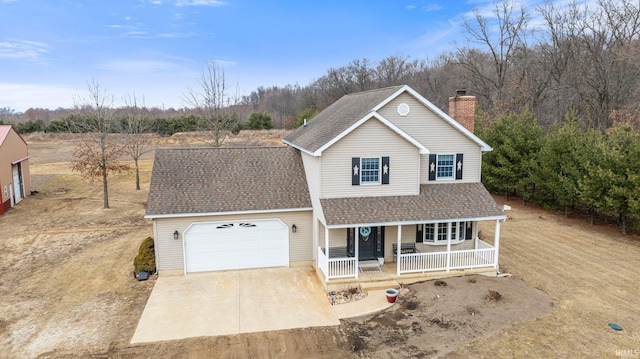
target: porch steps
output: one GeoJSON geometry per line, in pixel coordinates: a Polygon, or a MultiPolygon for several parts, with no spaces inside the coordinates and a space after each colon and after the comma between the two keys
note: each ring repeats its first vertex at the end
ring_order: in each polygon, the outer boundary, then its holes
{"type": "Polygon", "coordinates": [[[361,282],[360,285],[361,289],[367,291],[378,290],[382,290],[392,288],[396,288],[394,289],[400,288],[400,284],[396,281],[394,280],[390,280],[388,281],[375,281],[361,282]]]}

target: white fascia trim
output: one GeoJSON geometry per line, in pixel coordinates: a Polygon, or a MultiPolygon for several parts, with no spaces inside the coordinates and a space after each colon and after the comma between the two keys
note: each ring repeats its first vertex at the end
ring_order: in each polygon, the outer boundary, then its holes
{"type": "Polygon", "coordinates": [[[427,107],[455,128],[480,146],[483,152],[487,152],[492,151],[492,147],[490,146],[455,120],[441,110],[406,84],[393,94],[376,106],[372,111],[377,111],[401,94],[406,91],[425,106],[427,107]]]}
{"type": "Polygon", "coordinates": [[[306,153],[310,155],[314,156],[314,154],[313,152],[306,149],[298,146],[289,141],[285,140],[286,139],[281,139],[282,142],[287,145],[294,148],[306,153]]]}
{"type": "Polygon", "coordinates": [[[397,134],[415,146],[420,150],[420,154],[429,154],[430,152],[426,147],[405,132],[403,131],[388,120],[376,112],[371,112],[364,117],[359,120],[340,134],[324,145],[313,153],[314,156],[321,156],[322,152],[354,130],[372,118],[376,118],[378,120],[397,134]]]}
{"type": "Polygon", "coordinates": [[[391,222],[369,223],[358,223],[339,225],[333,225],[325,226],[329,229],[334,229],[349,228],[367,226],[392,226],[407,225],[429,223],[455,222],[470,221],[481,221],[498,220],[502,220],[506,219],[506,215],[501,216],[482,217],[466,218],[443,219],[435,220],[408,221],[391,222]]]}
{"type": "Polygon", "coordinates": [[[144,218],[147,219],[176,218],[193,217],[211,216],[234,215],[260,214],[267,213],[295,212],[309,211],[313,210],[312,206],[307,208],[283,209],[266,210],[244,211],[217,212],[197,213],[166,214],[150,215],[145,215],[144,218]]]}

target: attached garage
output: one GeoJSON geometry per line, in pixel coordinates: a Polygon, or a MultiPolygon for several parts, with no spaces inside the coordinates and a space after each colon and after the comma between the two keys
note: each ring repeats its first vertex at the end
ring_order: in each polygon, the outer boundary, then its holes
{"type": "Polygon", "coordinates": [[[216,222],[194,223],[184,232],[184,249],[185,273],[255,268],[289,266],[289,231],[287,226],[278,219],[269,219],[237,222],[216,222]]]}

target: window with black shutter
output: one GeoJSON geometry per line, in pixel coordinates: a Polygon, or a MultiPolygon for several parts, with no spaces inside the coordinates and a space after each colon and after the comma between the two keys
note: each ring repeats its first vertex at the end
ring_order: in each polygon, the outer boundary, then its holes
{"type": "Polygon", "coordinates": [[[389,157],[385,156],[383,157],[352,157],[351,168],[352,185],[364,185],[389,184],[390,172],[390,162],[389,157]]]}
{"type": "Polygon", "coordinates": [[[429,154],[428,179],[429,181],[440,180],[461,180],[463,177],[463,156],[462,152],[457,154],[429,154]]]}

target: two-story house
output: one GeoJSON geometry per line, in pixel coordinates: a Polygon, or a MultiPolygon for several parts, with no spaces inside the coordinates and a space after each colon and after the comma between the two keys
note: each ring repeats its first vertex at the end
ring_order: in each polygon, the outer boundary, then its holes
{"type": "Polygon", "coordinates": [[[186,274],[190,272],[314,264],[324,284],[358,278],[363,261],[385,263],[384,270],[398,276],[418,273],[445,272],[483,268],[496,271],[498,264],[500,222],[506,218],[480,181],[482,153],[492,149],[472,133],[475,98],[460,93],[450,99],[450,111],[461,123],[444,113],[408,86],[396,86],[344,96],[284,139],[285,147],[169,149],[158,149],[155,159],[146,217],[153,220],[156,245],[157,268],[160,274],[186,274]],[[495,234],[492,245],[478,238],[479,221],[495,221],[495,234]]]}

